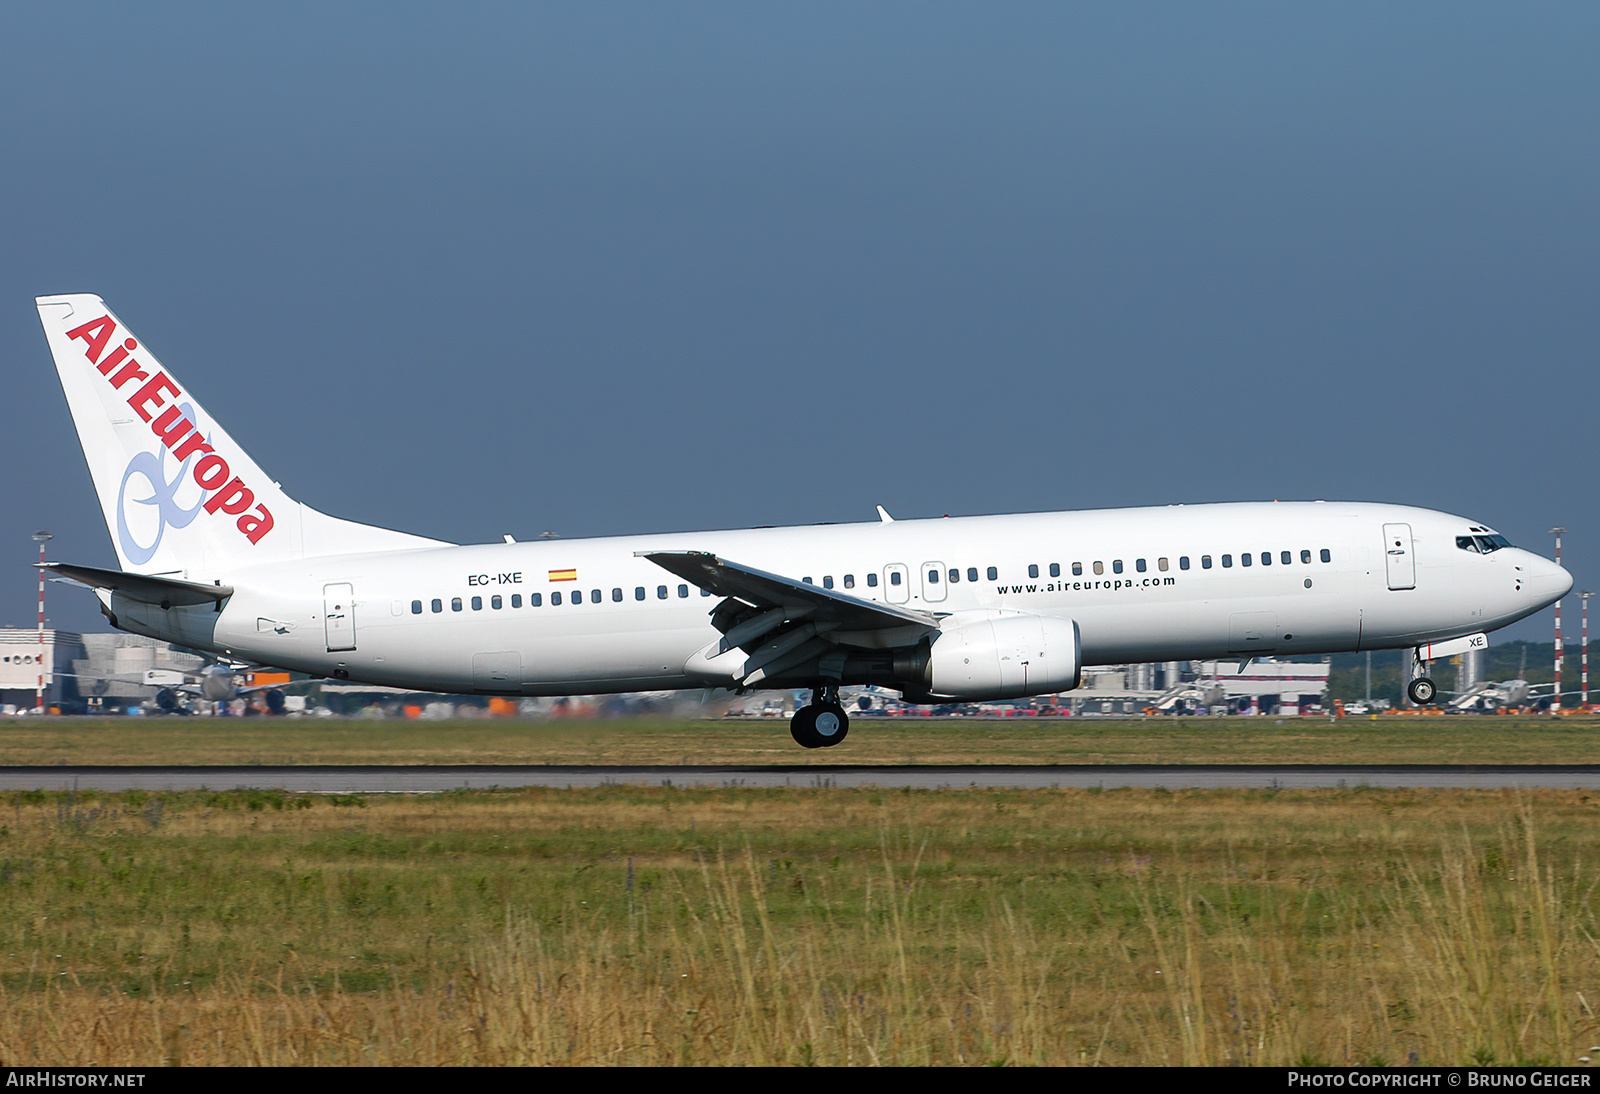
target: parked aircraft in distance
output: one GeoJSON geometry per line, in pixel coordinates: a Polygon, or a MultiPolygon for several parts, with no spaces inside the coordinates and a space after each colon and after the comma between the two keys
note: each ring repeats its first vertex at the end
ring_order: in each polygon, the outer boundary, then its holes
{"type": "Polygon", "coordinates": [[[790,732],[805,747],[836,745],[849,729],[838,686],[869,683],[897,689],[911,702],[1005,699],[1073,690],[1085,665],[1413,648],[1413,700],[1432,701],[1428,661],[1486,645],[1486,633],[1539,611],[1572,588],[1568,572],[1473,520],[1424,509],[1374,503],[1240,503],[897,521],[882,510],[872,523],[462,546],[333,518],[289,498],[94,294],[38,297],[38,309],[121,566],[116,570],[49,562],[48,569],[93,588],[114,627],[225,656],[338,679],[448,693],[555,695],[694,688],[811,687],[813,700],[794,714],[790,732]]]}

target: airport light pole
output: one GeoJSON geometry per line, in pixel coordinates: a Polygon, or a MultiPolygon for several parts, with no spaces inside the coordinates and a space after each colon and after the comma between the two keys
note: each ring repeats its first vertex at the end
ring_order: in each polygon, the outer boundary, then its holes
{"type": "Polygon", "coordinates": [[[1587,710],[1589,702],[1588,665],[1588,602],[1592,592],[1585,590],[1579,593],[1581,604],[1581,646],[1580,669],[1581,681],[1582,709],[1587,710]]]}
{"type": "MultiPolygon", "coordinates": [[[[1558,598],[1554,606],[1554,690],[1551,709],[1552,714],[1559,714],[1561,710],[1561,686],[1563,651],[1561,627],[1561,602],[1558,598]]],[[[1567,529],[1558,526],[1550,530],[1555,537],[1555,561],[1559,568],[1561,558],[1561,537],[1567,529]]]]}
{"type": "Polygon", "coordinates": [[[46,560],[46,543],[53,538],[51,534],[43,529],[33,534],[33,540],[39,544],[39,564],[37,636],[38,640],[38,676],[36,692],[36,713],[43,714],[45,709],[46,676],[45,663],[45,582],[46,571],[42,568],[46,560]]]}

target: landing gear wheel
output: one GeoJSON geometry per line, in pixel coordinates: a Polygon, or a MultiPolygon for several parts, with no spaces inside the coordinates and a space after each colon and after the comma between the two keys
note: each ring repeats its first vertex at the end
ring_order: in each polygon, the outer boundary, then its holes
{"type": "Polygon", "coordinates": [[[791,720],[791,735],[798,744],[809,749],[834,746],[843,740],[848,732],[849,720],[843,708],[837,703],[822,702],[808,705],[797,710],[791,720]]]}
{"type": "Polygon", "coordinates": [[[814,721],[815,730],[821,739],[823,747],[832,747],[843,741],[848,733],[849,719],[843,707],[835,702],[819,703],[819,712],[814,721]]]}
{"type": "Polygon", "coordinates": [[[1436,685],[1430,678],[1420,677],[1411,681],[1407,689],[1408,695],[1412,702],[1420,706],[1425,706],[1432,703],[1436,694],[1436,685]]]}

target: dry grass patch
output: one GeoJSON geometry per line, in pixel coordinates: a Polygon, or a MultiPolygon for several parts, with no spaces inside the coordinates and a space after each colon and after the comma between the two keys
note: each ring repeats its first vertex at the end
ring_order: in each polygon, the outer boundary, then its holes
{"type": "Polygon", "coordinates": [[[1590,1001],[1600,1000],[1598,803],[1582,794],[1356,790],[1311,792],[702,790],[620,788],[331,799],[272,794],[0,795],[0,1060],[7,1064],[512,1064],[1367,1063],[1574,1062],[1599,1032],[1590,1001]]]}

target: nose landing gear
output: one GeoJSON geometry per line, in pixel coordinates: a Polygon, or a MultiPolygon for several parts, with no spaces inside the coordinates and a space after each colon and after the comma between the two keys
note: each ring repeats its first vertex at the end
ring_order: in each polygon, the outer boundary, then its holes
{"type": "Polygon", "coordinates": [[[1407,686],[1407,694],[1412,703],[1418,706],[1426,706],[1432,704],[1437,693],[1435,682],[1427,675],[1431,662],[1422,660],[1418,650],[1413,650],[1412,674],[1413,678],[1407,686]]]}
{"type": "Polygon", "coordinates": [[[835,685],[813,688],[813,702],[797,710],[790,721],[791,735],[798,744],[809,749],[835,746],[848,734],[849,718],[838,699],[838,689],[835,685]]]}

